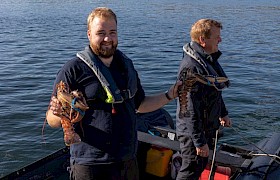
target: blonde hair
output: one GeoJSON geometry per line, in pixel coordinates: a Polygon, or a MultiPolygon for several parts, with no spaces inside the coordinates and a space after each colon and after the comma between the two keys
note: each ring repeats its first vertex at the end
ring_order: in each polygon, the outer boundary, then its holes
{"type": "Polygon", "coordinates": [[[107,19],[111,19],[111,18],[115,20],[117,24],[117,18],[115,13],[110,9],[106,7],[99,7],[95,9],[88,15],[87,22],[87,24],[88,30],[89,28],[91,24],[91,23],[95,17],[103,18],[107,19]]]}
{"type": "Polygon", "coordinates": [[[211,34],[211,29],[212,27],[216,27],[222,29],[222,24],[219,22],[215,20],[211,19],[200,19],[192,25],[190,33],[191,40],[194,41],[199,42],[199,37],[202,36],[204,38],[210,38],[211,34]]]}

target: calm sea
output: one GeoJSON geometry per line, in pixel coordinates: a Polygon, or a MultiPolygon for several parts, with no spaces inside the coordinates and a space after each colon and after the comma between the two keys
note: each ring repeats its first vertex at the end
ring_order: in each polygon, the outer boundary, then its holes
{"type": "MultiPolygon", "coordinates": [[[[232,82],[232,86],[224,92],[224,98],[238,133],[232,129],[225,129],[225,135],[220,141],[236,145],[246,144],[240,136],[247,137],[251,142],[256,142],[264,137],[269,136],[274,132],[280,132],[280,28],[280,0],[218,0],[214,1],[208,0],[201,1],[193,0],[140,0],[136,1],[124,0],[120,1],[106,0],[93,1],[85,0],[0,0],[0,51],[1,55],[0,68],[0,177],[47,155],[64,146],[62,129],[53,129],[46,125],[43,139],[41,133],[55,75],[61,66],[87,45],[88,41],[86,35],[86,19],[89,12],[97,6],[107,6],[113,9],[118,16],[119,48],[133,60],[147,94],[152,94],[164,91],[175,82],[179,63],[182,57],[182,46],[189,41],[189,30],[192,23],[201,18],[213,18],[222,22],[224,27],[222,34],[223,42],[219,45],[223,54],[220,61],[232,82]]],[[[173,101],[164,107],[174,118],[176,105],[173,101]]]]}

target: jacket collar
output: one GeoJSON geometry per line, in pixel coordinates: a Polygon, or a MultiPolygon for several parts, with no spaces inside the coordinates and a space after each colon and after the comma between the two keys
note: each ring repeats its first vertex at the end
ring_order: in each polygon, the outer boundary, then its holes
{"type": "Polygon", "coordinates": [[[221,56],[222,53],[219,49],[217,52],[210,54],[210,55],[205,52],[202,46],[197,43],[198,42],[192,41],[189,43],[189,47],[197,52],[202,58],[207,60],[208,61],[212,63],[217,61],[220,56],[221,56]]]}

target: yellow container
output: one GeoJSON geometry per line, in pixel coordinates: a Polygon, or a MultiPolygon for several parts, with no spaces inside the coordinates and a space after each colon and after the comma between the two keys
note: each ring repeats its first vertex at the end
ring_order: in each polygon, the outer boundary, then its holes
{"type": "Polygon", "coordinates": [[[170,170],[169,163],[173,153],[173,151],[169,149],[156,147],[152,147],[148,150],[147,154],[146,165],[146,172],[153,175],[160,177],[162,177],[166,176],[169,172],[170,170]]]}

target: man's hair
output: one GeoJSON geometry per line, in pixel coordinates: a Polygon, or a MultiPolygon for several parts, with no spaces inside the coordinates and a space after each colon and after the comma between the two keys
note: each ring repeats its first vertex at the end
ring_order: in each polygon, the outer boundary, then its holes
{"type": "Polygon", "coordinates": [[[95,9],[88,15],[87,22],[87,26],[89,30],[91,23],[95,17],[109,19],[114,19],[116,22],[117,24],[117,18],[115,13],[110,9],[106,7],[99,7],[95,9]]]}
{"type": "Polygon", "coordinates": [[[221,29],[222,29],[222,24],[219,22],[215,20],[211,19],[200,19],[192,25],[190,33],[191,40],[194,41],[199,42],[199,37],[202,36],[204,38],[210,38],[211,34],[211,28],[213,27],[217,27],[221,29]]]}

